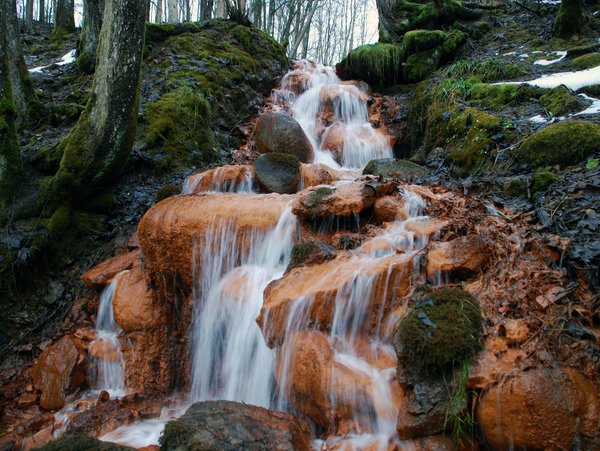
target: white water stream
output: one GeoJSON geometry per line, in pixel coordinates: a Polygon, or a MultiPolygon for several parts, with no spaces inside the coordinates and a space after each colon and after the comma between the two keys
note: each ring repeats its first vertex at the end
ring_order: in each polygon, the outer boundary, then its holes
{"type": "MultiPolygon", "coordinates": [[[[289,205],[281,210],[278,222],[271,230],[252,230],[240,235],[233,220],[220,218],[217,211],[208,232],[194,245],[195,283],[193,289],[194,308],[190,339],[192,362],[192,380],[189,403],[204,400],[232,400],[284,411],[292,407],[286,398],[286,376],[275,383],[275,362],[281,349],[270,349],[259,326],[256,321],[263,304],[263,293],[269,282],[283,277],[298,235],[298,223],[289,205]]],[[[405,227],[406,221],[391,223],[377,238],[377,246],[359,248],[351,258],[354,273],[337,290],[333,321],[327,338],[333,350],[335,365],[365,380],[368,387],[343,387],[344,381],[333,374],[329,382],[331,406],[341,402],[353,405],[353,418],[343,436],[326,438],[329,446],[340,442],[354,449],[368,443],[375,449],[385,449],[394,441],[397,408],[392,400],[395,371],[395,354],[389,340],[395,319],[381,311],[372,312],[368,300],[373,296],[372,289],[376,276],[368,274],[368,269],[398,254],[404,254],[406,262],[413,260],[413,268],[418,266],[418,252],[427,242],[405,227]],[[382,367],[364,356],[364,343],[368,343],[370,355],[385,356],[390,364],[382,367]],[[376,323],[375,331],[366,339],[365,322],[376,323]]],[[[297,68],[284,78],[278,94],[278,108],[291,112],[306,132],[315,150],[316,161],[342,170],[362,168],[370,159],[392,157],[393,153],[384,136],[370,126],[365,98],[355,86],[342,84],[332,69],[301,61],[297,68]],[[343,158],[340,165],[330,152],[321,149],[322,132],[336,123],[344,129],[343,158]],[[301,89],[292,86],[292,73],[303,78],[301,89]],[[325,120],[322,112],[330,107],[330,117],[325,120]]],[[[156,420],[122,427],[102,439],[142,447],[154,442],[165,421],[156,420]]],[[[301,329],[312,299],[303,297],[294,301],[287,319],[286,337],[301,329]]],[[[417,194],[406,192],[404,196],[405,215],[411,220],[419,219],[425,203],[417,194]]],[[[210,191],[241,191],[251,196],[252,180],[235,186],[218,182],[217,176],[210,191]]],[[[279,358],[283,363],[284,374],[294,356],[282,354],[279,358]]],[[[186,185],[183,191],[192,192],[194,187],[186,185]]],[[[323,442],[316,440],[314,446],[318,449],[323,442]]]]}

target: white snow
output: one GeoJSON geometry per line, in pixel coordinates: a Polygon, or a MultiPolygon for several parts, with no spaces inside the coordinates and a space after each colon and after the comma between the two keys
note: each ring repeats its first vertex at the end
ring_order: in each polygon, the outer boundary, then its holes
{"type": "Polygon", "coordinates": [[[600,66],[589,69],[580,71],[555,73],[556,74],[545,75],[537,79],[527,81],[513,82],[501,82],[495,84],[526,84],[542,88],[554,88],[558,86],[563,85],[570,89],[575,91],[583,87],[600,84],[600,66]]]}
{"type": "Polygon", "coordinates": [[[557,63],[561,61],[566,57],[567,53],[566,51],[555,51],[557,52],[552,52],[555,53],[558,57],[558,58],[551,60],[542,59],[540,60],[536,60],[534,63],[535,65],[546,66],[557,63]]]}
{"type": "Polygon", "coordinates": [[[593,103],[584,110],[573,115],[576,116],[581,115],[596,114],[600,113],[600,99],[597,99],[589,96],[585,94],[579,94],[580,97],[584,98],[584,99],[592,102],[593,103]]]}
{"type": "Polygon", "coordinates": [[[529,58],[529,54],[525,53],[520,55],[519,54],[519,58],[529,58]]]}
{"type": "MultiPolygon", "coordinates": [[[[61,57],[60,60],[53,64],[55,64],[59,66],[67,65],[68,64],[72,64],[76,60],[75,56],[76,52],[76,49],[73,49],[66,54],[61,57]]],[[[50,67],[52,64],[46,66],[38,66],[28,70],[31,73],[41,73],[43,69],[50,67]]]]}

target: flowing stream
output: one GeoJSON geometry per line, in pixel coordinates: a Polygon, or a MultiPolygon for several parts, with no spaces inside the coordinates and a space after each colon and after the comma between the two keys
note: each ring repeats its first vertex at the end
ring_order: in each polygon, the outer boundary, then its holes
{"type": "MultiPolygon", "coordinates": [[[[282,277],[290,261],[292,249],[299,235],[297,220],[288,204],[280,210],[278,223],[270,230],[252,230],[240,235],[233,221],[220,218],[217,211],[208,232],[195,243],[194,252],[193,322],[190,332],[190,344],[192,360],[192,380],[189,402],[224,399],[252,404],[279,410],[291,409],[291,403],[287,400],[288,368],[294,357],[284,347],[269,349],[265,339],[270,334],[268,316],[262,331],[256,321],[263,304],[263,293],[269,283],[282,277]],[[275,367],[279,358],[282,376],[276,382],[275,367]]],[[[369,444],[375,449],[386,449],[394,439],[397,410],[395,380],[395,355],[391,342],[391,333],[397,317],[384,313],[383,307],[374,312],[367,300],[377,296],[372,292],[375,281],[384,286],[393,286],[393,264],[383,271],[383,276],[369,271],[390,261],[404,265],[408,269],[418,267],[418,251],[427,244],[424,239],[405,226],[410,221],[419,221],[425,205],[419,195],[406,191],[404,195],[404,218],[390,224],[383,232],[360,247],[338,271],[345,271],[344,283],[338,287],[333,318],[327,340],[332,350],[335,369],[327,382],[329,401],[334,409],[340,404],[352,406],[352,417],[345,426],[343,436],[327,437],[327,444],[353,448],[369,444]],[[349,374],[363,382],[363,386],[346,386],[344,376],[349,374]],[[375,324],[374,332],[366,334],[365,323],[375,324]]],[[[373,128],[369,122],[365,95],[354,85],[342,83],[331,68],[299,61],[296,68],[285,76],[274,96],[276,109],[287,111],[297,119],[306,133],[315,151],[315,163],[323,163],[341,171],[362,169],[370,159],[392,157],[393,153],[385,136],[373,128]],[[337,154],[323,147],[323,137],[334,127],[341,133],[343,145],[337,154]]],[[[154,442],[165,421],[146,422],[118,429],[102,438],[140,447],[154,442]]],[[[295,301],[287,319],[287,338],[299,332],[313,299],[302,296],[295,301]]],[[[234,185],[215,176],[210,190],[252,196],[252,181],[249,175],[241,184],[234,185]]],[[[98,316],[98,330],[102,337],[111,326],[103,318],[111,316],[107,311],[98,316]]],[[[192,182],[186,182],[184,193],[193,192],[192,182]]],[[[317,450],[324,442],[316,440],[313,444],[317,450]]],[[[379,295],[387,299],[390,295],[385,291],[379,295]]]]}

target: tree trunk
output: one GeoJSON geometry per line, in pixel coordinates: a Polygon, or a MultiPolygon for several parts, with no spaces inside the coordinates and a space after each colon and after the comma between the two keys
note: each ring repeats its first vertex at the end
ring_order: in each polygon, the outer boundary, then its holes
{"type": "Polygon", "coordinates": [[[60,230],[52,230],[52,224],[69,224],[70,208],[80,205],[120,175],[126,164],[134,141],[140,96],[141,66],[147,2],[143,0],[106,0],[103,21],[97,53],[97,64],[92,91],[85,109],[74,129],[60,144],[62,155],[58,171],[42,189],[40,194],[50,210],[54,212],[49,224],[50,232],[60,234],[60,230]]]}
{"type": "Polygon", "coordinates": [[[54,34],[59,35],[71,33],[75,31],[74,12],[74,0],[57,0],[56,4],[55,17],[55,25],[54,34]]]}
{"type": "Polygon", "coordinates": [[[44,23],[46,22],[45,13],[45,0],[39,0],[38,5],[38,18],[39,22],[44,23]]]}
{"type": "Polygon", "coordinates": [[[8,29],[7,40],[10,85],[16,113],[18,125],[36,122],[43,114],[43,108],[35,93],[34,87],[32,83],[23,57],[16,8],[16,0],[4,0],[1,2],[6,4],[8,14],[6,20],[8,29]]]}
{"type": "Polygon", "coordinates": [[[85,0],[84,3],[83,27],[80,40],[78,47],[78,52],[77,65],[80,71],[87,73],[93,73],[96,65],[97,50],[100,31],[102,26],[102,19],[104,11],[104,0],[85,0]]]}
{"type": "Polygon", "coordinates": [[[33,17],[34,1],[32,0],[26,0],[25,5],[25,24],[30,30],[33,24],[33,17]]]}
{"type": "Polygon", "coordinates": [[[157,8],[156,12],[155,21],[157,23],[162,23],[163,21],[163,0],[157,0],[157,8]]]}
{"type": "MultiPolygon", "coordinates": [[[[11,203],[12,196],[18,186],[22,170],[22,161],[15,128],[15,111],[11,88],[9,54],[9,41],[14,40],[15,36],[10,36],[9,17],[13,15],[13,10],[9,11],[9,2],[1,1],[0,6],[0,204],[1,210],[5,212],[7,205],[11,203]]],[[[1,221],[6,218],[0,218],[1,221]]]]}
{"type": "Polygon", "coordinates": [[[178,15],[177,0],[167,0],[168,16],[168,23],[177,23],[178,21],[178,15]]]}
{"type": "Polygon", "coordinates": [[[583,25],[583,0],[562,0],[559,11],[554,24],[554,35],[563,38],[567,38],[578,33],[583,25]]]}

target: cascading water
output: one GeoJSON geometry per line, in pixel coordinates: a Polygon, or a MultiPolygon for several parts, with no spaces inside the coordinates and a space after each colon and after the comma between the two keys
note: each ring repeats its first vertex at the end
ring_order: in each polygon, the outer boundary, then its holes
{"type": "Polygon", "coordinates": [[[92,355],[92,364],[95,364],[96,372],[96,383],[94,388],[98,390],[105,390],[109,392],[111,396],[116,396],[120,397],[125,395],[125,383],[124,376],[125,362],[124,357],[121,351],[118,335],[120,328],[114,318],[112,301],[118,282],[122,275],[129,271],[123,271],[115,276],[111,282],[105,289],[102,294],[99,303],[96,324],[96,338],[90,345],[90,352],[92,355]]]}
{"type": "Polygon", "coordinates": [[[273,230],[263,233],[255,232],[245,239],[236,235],[233,225],[215,220],[211,229],[197,249],[201,263],[194,294],[195,305],[194,320],[192,336],[193,340],[192,400],[224,399],[245,402],[269,408],[272,388],[274,353],[267,346],[259,326],[255,322],[263,303],[263,292],[268,283],[282,276],[289,261],[297,224],[295,217],[288,205],[282,212],[278,223],[273,230]]]}
{"type": "Polygon", "coordinates": [[[362,169],[371,159],[391,158],[394,154],[385,136],[373,128],[369,121],[365,95],[355,86],[343,83],[337,76],[332,68],[304,61],[298,61],[295,69],[283,77],[280,89],[276,91],[275,101],[279,109],[287,110],[299,123],[308,137],[315,152],[315,163],[323,163],[333,168],[362,169]],[[333,153],[327,147],[327,135],[335,135],[338,149],[333,153]]]}

